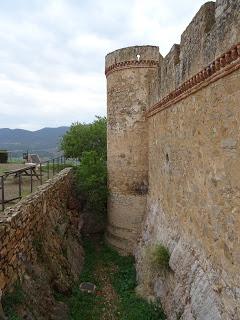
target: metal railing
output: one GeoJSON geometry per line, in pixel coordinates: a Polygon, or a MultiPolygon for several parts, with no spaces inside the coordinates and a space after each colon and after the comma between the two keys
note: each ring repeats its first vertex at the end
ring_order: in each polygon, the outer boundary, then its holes
{"type": "Polygon", "coordinates": [[[32,193],[36,187],[43,184],[43,183],[51,178],[65,167],[72,166],[78,164],[78,160],[74,159],[67,159],[63,156],[61,156],[45,161],[39,162],[41,163],[22,167],[22,168],[14,170],[6,171],[0,176],[0,211],[5,209],[7,204],[21,199],[25,195],[32,193]]]}

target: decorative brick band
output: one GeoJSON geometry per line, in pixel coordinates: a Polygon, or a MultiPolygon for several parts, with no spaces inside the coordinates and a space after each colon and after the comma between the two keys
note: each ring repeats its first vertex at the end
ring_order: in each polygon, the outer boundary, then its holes
{"type": "Polygon", "coordinates": [[[210,83],[214,82],[240,68],[240,43],[230,48],[227,52],[223,54],[210,64],[191,78],[183,83],[180,87],[173,91],[157,103],[150,108],[146,115],[148,118],[165,109],[171,106],[184,99],[190,95],[209,85],[210,83]]]}
{"type": "Polygon", "coordinates": [[[125,61],[117,63],[114,64],[105,69],[105,72],[106,78],[110,73],[124,69],[135,68],[155,68],[159,66],[159,62],[154,60],[128,60],[130,61],[125,61]]]}

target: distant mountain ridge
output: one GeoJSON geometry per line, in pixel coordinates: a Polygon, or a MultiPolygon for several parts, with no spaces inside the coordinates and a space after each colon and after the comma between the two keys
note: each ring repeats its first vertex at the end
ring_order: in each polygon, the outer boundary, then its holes
{"type": "Polygon", "coordinates": [[[12,152],[14,157],[18,157],[22,155],[22,153],[28,151],[33,153],[37,153],[41,156],[47,157],[51,157],[57,154],[59,149],[59,144],[63,135],[65,134],[69,127],[65,126],[61,126],[63,127],[51,128],[46,127],[36,131],[31,131],[22,129],[18,129],[0,128],[0,149],[5,149],[12,152]]]}

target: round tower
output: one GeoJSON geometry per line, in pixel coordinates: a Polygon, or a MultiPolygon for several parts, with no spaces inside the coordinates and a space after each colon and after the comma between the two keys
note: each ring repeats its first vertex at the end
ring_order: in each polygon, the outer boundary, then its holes
{"type": "Polygon", "coordinates": [[[148,188],[148,135],[147,122],[145,119],[145,112],[150,106],[150,94],[158,79],[158,70],[160,56],[158,47],[152,46],[135,46],[117,50],[107,55],[106,58],[105,72],[107,80],[108,147],[108,184],[109,190],[108,213],[107,241],[119,251],[124,254],[131,254],[135,246],[138,234],[145,211],[148,188]]]}

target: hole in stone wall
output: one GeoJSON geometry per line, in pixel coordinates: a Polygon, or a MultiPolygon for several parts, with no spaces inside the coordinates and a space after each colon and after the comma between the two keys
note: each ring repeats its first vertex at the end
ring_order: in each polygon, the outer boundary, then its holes
{"type": "Polygon", "coordinates": [[[167,152],[166,157],[166,161],[169,162],[169,156],[167,152]]]}
{"type": "Polygon", "coordinates": [[[138,61],[139,61],[141,56],[139,55],[141,54],[137,54],[136,56],[138,61]]]}

